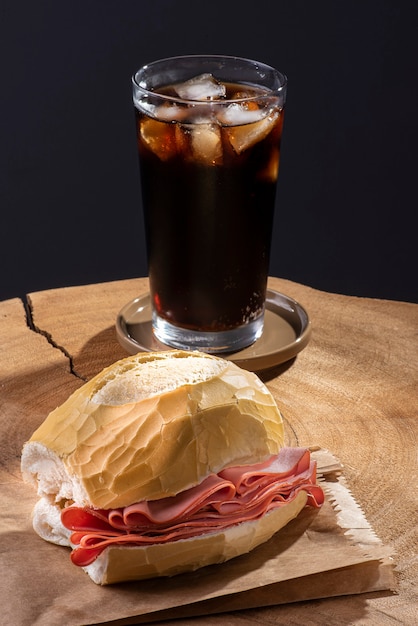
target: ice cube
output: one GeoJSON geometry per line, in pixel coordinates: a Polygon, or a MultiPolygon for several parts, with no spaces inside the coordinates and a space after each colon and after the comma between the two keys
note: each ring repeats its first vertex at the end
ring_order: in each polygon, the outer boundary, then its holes
{"type": "Polygon", "coordinates": [[[262,170],[258,172],[257,177],[260,180],[268,182],[276,182],[278,176],[280,157],[280,151],[277,146],[270,154],[270,158],[268,162],[262,170]]]}
{"type": "Polygon", "coordinates": [[[156,107],[155,105],[150,102],[147,98],[137,99],[134,98],[134,103],[137,109],[142,113],[147,114],[152,116],[156,107]]]}
{"type": "Polygon", "coordinates": [[[233,126],[226,128],[228,137],[231,144],[236,153],[240,154],[266,137],[271,131],[276,123],[280,112],[275,112],[258,121],[237,126],[233,126]]]}
{"type": "Polygon", "coordinates": [[[222,160],[222,146],[220,129],[217,125],[207,124],[195,124],[191,125],[187,125],[188,132],[190,133],[192,150],[194,160],[206,165],[210,165],[219,164],[222,160]]]}
{"type": "Polygon", "coordinates": [[[175,91],[180,98],[186,100],[198,101],[215,100],[226,96],[226,87],[220,83],[209,73],[204,73],[189,80],[175,86],[175,91]]]}
{"type": "Polygon", "coordinates": [[[142,140],[150,150],[162,160],[165,161],[177,154],[177,145],[174,133],[173,125],[165,122],[161,122],[151,118],[143,118],[140,123],[140,136],[142,140]]]}
{"type": "Polygon", "coordinates": [[[264,118],[268,113],[264,109],[260,109],[255,103],[250,103],[242,104],[234,102],[227,106],[223,107],[221,111],[218,114],[218,118],[221,123],[226,126],[237,126],[256,122],[264,118]]]}
{"type": "Polygon", "coordinates": [[[183,110],[179,106],[175,104],[168,103],[161,106],[155,107],[153,114],[158,120],[170,122],[173,121],[179,121],[184,118],[184,114],[183,110]]]}
{"type": "Polygon", "coordinates": [[[175,103],[169,102],[159,105],[154,104],[148,101],[144,101],[139,108],[145,114],[158,120],[170,122],[171,121],[181,121],[187,116],[188,112],[186,107],[181,107],[175,103]]]}

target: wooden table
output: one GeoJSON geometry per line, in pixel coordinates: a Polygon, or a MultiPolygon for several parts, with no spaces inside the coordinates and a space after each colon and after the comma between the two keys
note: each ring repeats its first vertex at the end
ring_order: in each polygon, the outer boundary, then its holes
{"type": "MultiPolygon", "coordinates": [[[[285,280],[270,278],[269,287],[295,298],[308,310],[312,323],[312,337],[308,346],[290,363],[262,375],[285,417],[287,445],[317,445],[332,451],[342,463],[349,487],[378,536],[395,550],[397,587],[396,593],[388,591],[240,611],[227,614],[180,620],[176,624],[222,625],[267,624],[381,624],[418,624],[417,594],[418,584],[418,460],[418,304],[351,297],[327,293],[285,280]]],[[[0,418],[9,441],[0,463],[0,470],[11,472],[18,486],[21,445],[50,410],[65,400],[70,393],[105,366],[127,355],[115,337],[115,317],[128,301],[148,290],[148,280],[144,278],[38,292],[29,295],[27,311],[19,299],[0,302],[0,418]]]]}

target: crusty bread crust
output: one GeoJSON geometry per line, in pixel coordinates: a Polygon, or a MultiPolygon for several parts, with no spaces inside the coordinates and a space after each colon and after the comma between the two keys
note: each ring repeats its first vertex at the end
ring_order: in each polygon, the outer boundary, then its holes
{"type": "Polygon", "coordinates": [[[53,411],[25,445],[22,454],[22,472],[25,479],[37,484],[39,495],[51,497],[57,502],[63,499],[103,509],[122,507],[143,500],[154,500],[176,494],[201,482],[205,477],[226,467],[258,463],[277,453],[283,445],[283,424],[281,415],[273,398],[267,388],[256,375],[240,368],[231,362],[198,352],[168,351],[153,353],[142,353],[122,360],[107,368],[79,389],[62,405],[53,411]]]}

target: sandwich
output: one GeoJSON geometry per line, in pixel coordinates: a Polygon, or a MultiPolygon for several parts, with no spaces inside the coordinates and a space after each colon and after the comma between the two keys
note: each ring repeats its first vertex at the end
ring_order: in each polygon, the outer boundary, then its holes
{"type": "Polygon", "coordinates": [[[316,466],[307,449],[284,447],[283,419],[272,395],[256,374],[242,369],[230,361],[196,351],[167,350],[160,352],[139,353],[121,360],[108,367],[77,390],[60,406],[51,412],[23,447],[21,460],[22,478],[36,487],[39,498],[34,508],[32,518],[34,531],[44,540],[71,548],[71,562],[86,572],[95,583],[102,585],[161,576],[171,576],[228,560],[246,553],[268,540],[308,505],[320,507],[324,498],[322,490],[316,483],[316,466]]]}

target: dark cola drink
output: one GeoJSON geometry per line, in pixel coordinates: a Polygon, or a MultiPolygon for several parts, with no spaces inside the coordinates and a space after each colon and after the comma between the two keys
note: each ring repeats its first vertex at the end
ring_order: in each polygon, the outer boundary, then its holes
{"type": "Polygon", "coordinates": [[[161,85],[144,101],[136,100],[136,116],[151,295],[154,317],[154,332],[163,342],[176,347],[193,347],[213,352],[232,351],[252,343],[262,332],[283,118],[283,102],[269,90],[258,85],[223,82],[212,73],[204,73],[186,81],[169,85],[161,85]]]}

